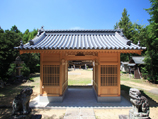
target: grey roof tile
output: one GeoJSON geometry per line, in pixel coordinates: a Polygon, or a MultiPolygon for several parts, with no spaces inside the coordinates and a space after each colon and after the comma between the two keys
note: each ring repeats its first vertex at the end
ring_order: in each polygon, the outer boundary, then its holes
{"type": "Polygon", "coordinates": [[[19,47],[15,47],[15,49],[147,49],[145,47],[141,47],[132,43],[129,46],[127,43],[129,40],[124,37],[121,36],[121,30],[115,29],[117,30],[44,30],[42,29],[38,35],[33,39],[31,44],[29,43],[24,44],[23,47],[24,48],[19,47]]]}
{"type": "Polygon", "coordinates": [[[131,56],[132,59],[130,60],[134,59],[132,60],[136,63],[134,64],[144,64],[144,58],[146,57],[140,56],[131,56]]]}

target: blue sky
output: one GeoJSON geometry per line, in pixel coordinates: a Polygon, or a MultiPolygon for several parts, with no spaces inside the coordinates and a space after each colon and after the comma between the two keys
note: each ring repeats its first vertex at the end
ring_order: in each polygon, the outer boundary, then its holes
{"type": "Polygon", "coordinates": [[[115,24],[121,19],[122,13],[124,8],[126,8],[130,17],[129,17],[132,22],[137,22],[140,24],[144,25],[148,25],[150,23],[146,20],[150,18],[149,14],[143,9],[145,8],[149,8],[150,4],[149,0],[0,0],[0,25],[4,30],[9,29],[14,25],[16,25],[20,31],[24,32],[27,28],[31,31],[34,29],[41,28],[41,26],[44,26],[44,29],[113,29],[115,24]]]}

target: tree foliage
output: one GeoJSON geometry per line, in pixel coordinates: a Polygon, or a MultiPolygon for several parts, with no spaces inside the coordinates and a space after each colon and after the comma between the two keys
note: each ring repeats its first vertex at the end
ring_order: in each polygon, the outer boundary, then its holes
{"type": "MultiPolygon", "coordinates": [[[[132,24],[129,18],[129,15],[127,14],[127,10],[124,8],[122,15],[121,20],[117,23],[116,24],[114,27],[116,30],[118,27],[122,29],[124,34],[126,38],[130,39],[131,37],[131,33],[130,35],[131,31],[130,33],[132,26],[132,24]]],[[[121,61],[129,61],[129,58],[130,54],[121,54],[120,59],[121,57],[121,61]]]]}
{"type": "MultiPolygon", "coordinates": [[[[21,59],[25,62],[26,66],[29,67],[30,71],[30,73],[33,73],[39,71],[39,67],[35,66],[38,64],[40,64],[40,57],[39,53],[26,53],[21,55],[21,59]]],[[[34,38],[37,33],[37,30],[35,29],[31,32],[30,33],[28,29],[24,32],[23,37],[23,42],[24,44],[28,42],[30,40],[34,38]]]]}
{"type": "MultiPolygon", "coordinates": [[[[147,49],[144,54],[144,52],[143,51],[142,55],[145,55],[145,66],[142,71],[143,71],[143,75],[145,75],[149,78],[147,79],[155,83],[158,81],[158,71],[157,73],[158,65],[158,28],[158,1],[156,0],[150,0],[151,4],[151,8],[145,10],[150,14],[150,18],[149,20],[150,24],[147,26],[140,25],[137,23],[131,23],[129,17],[128,13],[127,15],[127,11],[125,8],[123,11],[121,19],[114,27],[116,30],[118,27],[118,26],[123,29],[123,32],[125,36],[129,39],[135,44],[137,44],[139,40],[140,42],[140,46],[145,46],[147,49]]],[[[121,61],[129,61],[128,56],[130,56],[126,54],[122,54],[121,57],[121,61]]]]}
{"type": "Polygon", "coordinates": [[[0,33],[0,49],[1,47],[0,54],[0,79],[5,80],[9,77],[8,74],[8,70],[10,66],[11,63],[15,60],[16,56],[20,55],[19,54],[19,52],[14,50],[14,47],[19,45],[20,40],[22,39],[22,35],[19,34],[13,31],[5,30],[5,31],[0,33]]]}
{"type": "MultiPolygon", "coordinates": [[[[14,25],[10,30],[6,30],[4,31],[0,26],[0,80],[7,80],[15,71],[13,62],[18,55],[19,57],[19,51],[15,50],[14,51],[14,47],[19,46],[20,44],[20,40],[23,40],[24,43],[28,42],[29,40],[35,38],[33,37],[37,34],[37,30],[34,29],[32,32],[29,32],[28,28],[24,33],[20,32],[20,30],[14,25]]],[[[35,66],[40,62],[39,54],[35,53],[31,54],[24,54],[20,56],[21,58],[25,63],[26,64],[25,69],[23,73],[27,74],[27,72],[29,72],[33,73],[37,71],[39,71],[39,67],[35,66]],[[27,71],[26,73],[24,72],[27,71]]]]}
{"type": "Polygon", "coordinates": [[[144,74],[147,74],[148,76],[148,80],[153,81],[155,83],[157,80],[158,82],[158,71],[157,73],[158,65],[158,51],[157,53],[158,49],[158,1],[156,0],[150,0],[151,4],[151,7],[148,9],[145,10],[150,14],[150,20],[149,18],[150,25],[147,26],[147,33],[148,37],[149,38],[145,39],[147,50],[145,54],[146,54],[145,58],[145,62],[146,64],[144,70],[144,74]]]}
{"type": "MultiPolygon", "coordinates": [[[[123,33],[127,39],[131,40],[133,43],[137,44],[138,42],[139,41],[140,41],[140,45],[143,46],[145,46],[144,38],[145,40],[147,37],[146,32],[147,32],[146,28],[142,25],[140,25],[136,23],[132,23],[129,18],[130,15],[128,15],[127,11],[124,7],[123,13],[122,11],[122,16],[120,21],[114,25],[114,29],[117,29],[118,27],[122,29],[123,31],[123,33]]],[[[129,53],[125,54],[121,54],[121,61],[128,61],[130,60],[130,56],[133,54],[127,54],[129,53]]],[[[134,55],[138,55],[136,54],[134,54],[134,55]]]]}

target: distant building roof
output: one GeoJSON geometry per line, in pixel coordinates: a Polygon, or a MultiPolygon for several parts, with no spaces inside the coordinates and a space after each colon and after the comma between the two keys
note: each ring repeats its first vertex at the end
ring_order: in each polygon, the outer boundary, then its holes
{"type": "Polygon", "coordinates": [[[38,32],[37,36],[33,39],[29,41],[30,42],[23,45],[22,43],[21,46],[15,47],[15,49],[120,49],[137,50],[146,49],[145,47],[141,47],[132,43],[131,41],[125,38],[122,32],[123,31],[119,29],[113,30],[45,30],[44,31],[43,26],[38,32]]]}
{"type": "Polygon", "coordinates": [[[143,56],[132,56],[130,61],[128,62],[131,63],[132,63],[132,61],[136,64],[144,64],[144,60],[143,62],[144,58],[143,56]]]}
{"type": "Polygon", "coordinates": [[[129,66],[135,66],[137,64],[131,63],[129,64],[127,65],[129,66]]]}
{"type": "Polygon", "coordinates": [[[129,64],[129,62],[121,62],[121,64],[129,64]]]}

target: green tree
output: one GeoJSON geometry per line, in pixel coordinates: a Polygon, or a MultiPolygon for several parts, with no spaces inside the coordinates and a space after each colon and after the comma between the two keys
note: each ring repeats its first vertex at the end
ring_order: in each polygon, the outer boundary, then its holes
{"type": "MultiPolygon", "coordinates": [[[[12,76],[12,75],[15,71],[13,61],[15,61],[15,58],[19,55],[19,51],[15,50],[14,51],[14,47],[19,46],[20,44],[20,40],[22,39],[24,43],[27,43],[29,40],[34,38],[37,33],[37,30],[35,29],[31,32],[27,29],[24,34],[14,25],[11,29],[12,30],[6,30],[4,31],[0,26],[0,80],[6,80],[12,76]]],[[[27,53],[20,56],[23,61],[24,61],[26,65],[23,65],[24,67],[22,71],[22,73],[26,76],[28,76],[29,73],[33,73],[37,71],[39,71],[39,67],[35,65],[40,64],[40,57],[39,53],[37,53],[27,54],[27,53]]]]}
{"type": "Polygon", "coordinates": [[[10,64],[14,61],[17,55],[19,55],[19,52],[14,50],[14,47],[19,45],[20,40],[22,39],[22,35],[19,34],[13,31],[5,30],[4,32],[0,32],[0,50],[1,48],[0,53],[0,79],[5,80],[9,78],[9,74],[11,73],[8,73],[8,69],[10,72],[9,67],[10,69],[10,64]]]}
{"type": "Polygon", "coordinates": [[[24,33],[23,36],[23,42],[24,44],[28,42],[29,38],[29,35],[30,33],[28,28],[24,33]]]}
{"type": "MultiPolygon", "coordinates": [[[[129,14],[128,16],[126,8],[124,8],[121,19],[118,24],[117,22],[115,26],[114,24],[114,28],[117,29],[119,25],[119,29],[120,27],[123,31],[123,33],[127,39],[131,39],[132,35],[132,32],[133,28],[132,23],[129,18],[129,14]]],[[[121,61],[129,61],[130,55],[131,54],[121,54],[120,58],[121,56],[121,61]]]]}
{"type": "Polygon", "coordinates": [[[147,26],[147,30],[148,38],[145,40],[147,49],[146,54],[145,60],[144,60],[146,64],[144,69],[144,73],[148,74],[148,80],[153,81],[155,84],[157,80],[158,82],[158,71],[157,73],[158,65],[158,1],[156,0],[150,0],[151,3],[151,7],[148,9],[145,10],[150,14],[150,20],[149,18],[150,25],[147,26]]]}
{"type": "Polygon", "coordinates": [[[132,29],[132,23],[129,18],[130,15],[127,14],[127,12],[126,8],[124,8],[121,19],[118,24],[121,29],[122,27],[123,31],[123,32],[127,39],[131,39],[132,35],[132,31],[131,33],[132,29]]]}
{"type": "MultiPolygon", "coordinates": [[[[135,23],[131,26],[133,26],[132,35],[131,39],[129,40],[132,40],[133,43],[136,44],[139,42],[140,44],[139,45],[143,47],[147,46],[146,45],[145,39],[146,40],[148,38],[147,33],[147,29],[144,25],[140,25],[136,23],[135,23]]],[[[143,54],[144,56],[144,53],[143,54]]]]}
{"type": "MultiPolygon", "coordinates": [[[[118,27],[122,29],[123,31],[123,33],[127,39],[131,40],[134,44],[137,44],[139,40],[140,43],[140,46],[145,46],[145,39],[147,39],[147,30],[145,26],[144,25],[140,25],[136,23],[134,23],[134,24],[130,21],[129,16],[127,13],[127,10],[125,9],[124,8],[121,19],[118,23],[117,22],[115,26],[114,24],[114,28],[117,29],[118,27]]],[[[139,55],[137,54],[121,54],[121,61],[128,61],[130,60],[130,56],[133,55],[139,55]]],[[[144,50],[142,54],[144,55],[144,50]]]]}
{"type": "Polygon", "coordinates": [[[15,32],[16,33],[20,33],[20,31],[15,24],[13,27],[12,25],[11,31],[15,32]]]}
{"type": "MultiPolygon", "coordinates": [[[[31,73],[38,72],[39,71],[39,67],[35,65],[40,64],[40,57],[39,53],[26,53],[21,55],[21,59],[25,62],[26,66],[29,68],[30,72],[31,73]]],[[[23,42],[24,44],[27,43],[27,42],[35,37],[37,33],[37,30],[35,29],[31,32],[30,33],[28,29],[24,32],[23,37],[23,42]]]]}

